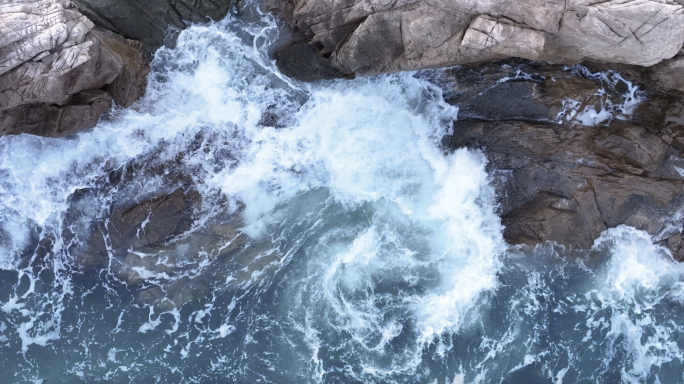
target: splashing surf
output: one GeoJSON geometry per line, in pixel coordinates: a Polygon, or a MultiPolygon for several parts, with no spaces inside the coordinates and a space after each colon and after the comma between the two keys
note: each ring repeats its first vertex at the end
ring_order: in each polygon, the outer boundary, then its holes
{"type": "Polygon", "coordinates": [[[439,88],[409,73],[306,85],[283,78],[266,58],[266,49],[277,37],[277,24],[263,15],[250,22],[230,19],[206,26],[194,26],[181,33],[176,48],[162,48],[155,57],[147,96],[132,109],[115,111],[95,129],[62,140],[23,136],[0,138],[0,216],[2,224],[0,268],[0,354],[2,382],[286,382],[469,383],[482,382],[677,381],[682,379],[681,354],[682,268],[644,234],[624,227],[606,231],[591,252],[573,259],[551,244],[529,252],[505,246],[483,155],[463,148],[447,155],[438,145],[459,110],[443,102],[439,88]],[[125,261],[108,246],[103,267],[85,269],[81,264],[92,236],[108,239],[108,217],[114,208],[189,185],[203,197],[198,218],[188,233],[159,246],[154,253],[128,248],[126,258],[137,258],[132,279],[125,261]]]}

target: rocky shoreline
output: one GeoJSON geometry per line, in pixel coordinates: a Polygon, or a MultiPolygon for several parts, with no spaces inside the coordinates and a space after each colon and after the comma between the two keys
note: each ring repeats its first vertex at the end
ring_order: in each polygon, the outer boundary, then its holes
{"type": "Polygon", "coordinates": [[[633,84],[614,71],[595,72],[583,66],[564,67],[516,61],[505,63],[491,63],[473,67],[459,67],[447,70],[437,81],[444,88],[446,100],[460,107],[459,120],[454,123],[453,134],[445,138],[444,145],[450,148],[468,147],[482,149],[489,161],[488,167],[499,196],[499,212],[505,227],[504,236],[510,244],[535,244],[551,241],[581,249],[588,249],[604,230],[624,224],[648,232],[670,249],[677,261],[684,258],[681,242],[681,224],[675,219],[684,206],[683,110],[682,98],[647,87],[647,78],[638,79],[633,84]]]}
{"type": "Polygon", "coordinates": [[[111,32],[97,27],[88,19],[79,13],[76,7],[68,1],[58,0],[32,1],[12,0],[0,3],[0,24],[3,37],[0,44],[0,135],[27,133],[43,136],[59,137],[94,127],[103,113],[109,110],[113,102],[122,107],[127,107],[144,94],[149,70],[148,61],[141,52],[141,44],[111,32]]]}
{"type": "MultiPolygon", "coordinates": [[[[423,74],[443,89],[445,100],[461,109],[452,134],[444,138],[445,150],[464,147],[481,149],[488,157],[490,173],[498,194],[505,239],[512,244],[538,244],[549,240],[579,249],[588,249],[603,230],[624,224],[647,231],[671,250],[676,260],[684,259],[682,223],[676,221],[684,205],[684,5],[679,1],[544,1],[508,2],[459,0],[428,2],[335,1],[271,0],[262,5],[285,22],[292,37],[274,50],[273,57],[283,74],[304,81],[343,78],[409,70],[452,67],[440,72],[428,71],[423,74]]],[[[163,44],[172,44],[176,32],[189,24],[225,18],[234,4],[230,1],[154,0],[142,5],[135,1],[81,0],[0,0],[0,135],[25,133],[56,138],[94,127],[111,106],[129,107],[144,94],[151,55],[163,44]]],[[[134,240],[155,247],[189,230],[198,196],[189,187],[113,209],[114,243],[133,238],[133,228],[147,219],[154,231],[134,240]]],[[[99,254],[106,253],[105,244],[94,244],[99,254]]]]}

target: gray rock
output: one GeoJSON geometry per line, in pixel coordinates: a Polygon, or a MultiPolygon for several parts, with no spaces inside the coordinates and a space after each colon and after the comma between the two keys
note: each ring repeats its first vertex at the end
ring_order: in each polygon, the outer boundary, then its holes
{"type": "Polygon", "coordinates": [[[186,22],[193,22],[198,23],[222,20],[227,14],[231,6],[232,0],[88,0],[74,0],[81,12],[93,21],[96,25],[115,32],[126,38],[142,42],[146,54],[151,56],[157,49],[174,38],[174,30],[178,31],[186,28],[186,22]]]}
{"type": "Polygon", "coordinates": [[[284,46],[274,53],[274,57],[281,72],[287,76],[305,81],[326,80],[343,78],[344,74],[332,67],[328,61],[323,58],[313,46],[304,41],[300,41],[284,46]]]}
{"type": "Polygon", "coordinates": [[[18,0],[0,0],[0,76],[30,60],[37,60],[51,54],[53,50],[60,49],[60,53],[54,58],[54,70],[58,71],[77,66],[88,60],[86,49],[92,44],[85,42],[86,34],[93,28],[93,24],[85,17],[76,11],[68,0],[42,0],[38,1],[18,0]]]}
{"type": "Polygon", "coordinates": [[[676,55],[684,44],[684,7],[679,3],[668,0],[607,1],[565,0],[500,1],[494,0],[438,0],[429,2],[410,0],[389,2],[378,0],[269,0],[270,8],[283,16],[292,28],[302,31],[335,68],[346,74],[370,75],[380,73],[431,68],[482,62],[511,57],[554,62],[578,62],[584,60],[651,66],[676,55]]]}

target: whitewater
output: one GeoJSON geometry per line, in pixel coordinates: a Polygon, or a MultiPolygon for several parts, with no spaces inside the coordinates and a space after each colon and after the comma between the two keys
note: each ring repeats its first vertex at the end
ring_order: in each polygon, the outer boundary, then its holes
{"type": "Polygon", "coordinates": [[[505,244],[485,154],[470,149],[447,150],[440,143],[458,117],[458,108],[443,102],[441,89],[423,72],[303,84],[282,76],[268,58],[268,49],[278,40],[279,27],[271,17],[251,9],[252,17],[234,18],[182,31],[175,47],[163,47],[155,55],[146,96],[130,109],[113,108],[95,129],[59,139],[23,135],[0,137],[0,382],[7,383],[500,383],[671,383],[684,381],[684,268],[645,233],[623,226],[606,231],[588,252],[547,244],[533,249],[512,247],[505,244]],[[143,201],[182,188],[194,190],[202,197],[192,228],[150,254],[131,247],[124,259],[111,251],[108,218],[114,207],[143,201]],[[99,238],[110,248],[103,265],[89,264],[88,238],[99,238]]]}

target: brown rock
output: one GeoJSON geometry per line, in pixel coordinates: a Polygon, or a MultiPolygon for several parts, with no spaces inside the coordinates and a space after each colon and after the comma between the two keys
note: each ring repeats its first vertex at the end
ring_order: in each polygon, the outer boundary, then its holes
{"type": "MultiPolygon", "coordinates": [[[[155,197],[134,205],[124,203],[111,211],[106,220],[93,222],[91,226],[77,235],[88,239],[75,250],[77,265],[85,268],[106,266],[110,256],[122,261],[130,254],[155,252],[160,250],[169,242],[186,233],[192,226],[195,220],[195,212],[201,206],[201,196],[195,191],[184,192],[181,188],[172,193],[155,197]]],[[[73,203],[75,207],[80,204],[77,198],[73,203]]],[[[83,191],[85,197],[89,192],[83,191]]]]}
{"type": "Polygon", "coordinates": [[[100,43],[101,49],[106,60],[113,62],[119,70],[113,80],[105,84],[102,89],[110,93],[117,104],[122,107],[129,107],[145,94],[147,83],[147,76],[150,71],[149,62],[143,55],[141,43],[123,38],[119,35],[96,27],[91,33],[100,43]]]}
{"type": "Polygon", "coordinates": [[[112,214],[107,229],[111,243],[111,247],[115,253],[124,253],[131,249],[143,252],[149,247],[157,247],[190,229],[194,221],[193,211],[201,202],[201,196],[195,190],[187,193],[179,189],[172,193],[154,198],[128,208],[118,208],[112,214]]]}
{"type": "Polygon", "coordinates": [[[27,133],[57,137],[94,127],[102,113],[109,109],[112,99],[120,105],[129,106],[144,93],[149,66],[141,51],[140,44],[123,38],[113,33],[97,28],[66,0],[43,0],[36,2],[20,0],[0,0],[0,27],[5,33],[0,41],[0,78],[0,134],[12,134],[27,133]]]}
{"type": "MultiPolygon", "coordinates": [[[[453,148],[466,146],[483,150],[489,159],[488,168],[499,196],[499,211],[505,226],[504,237],[512,244],[534,244],[550,241],[579,248],[589,248],[604,229],[624,224],[646,231],[668,246],[676,257],[682,258],[681,229],[673,225],[675,215],[684,205],[684,147],[675,144],[684,133],[684,127],[681,123],[682,101],[674,97],[653,92],[633,113],[597,127],[584,126],[573,120],[551,118],[547,111],[562,100],[579,99],[583,104],[594,105],[598,88],[608,86],[597,80],[568,77],[568,72],[553,66],[533,66],[522,64],[516,68],[526,70],[526,79],[498,84],[499,79],[510,76],[510,71],[499,64],[457,68],[436,79],[445,91],[445,98],[465,111],[454,124],[454,134],[445,140],[453,148]],[[479,88],[471,89],[466,83],[480,80],[479,87],[489,90],[478,95],[479,88]],[[498,77],[494,75],[497,68],[501,72],[498,77]]],[[[623,86],[617,85],[609,94],[620,90],[623,86]]]]}
{"type": "Polygon", "coordinates": [[[0,135],[11,134],[20,134],[24,133],[49,137],[59,137],[79,132],[94,127],[103,113],[110,109],[112,98],[110,94],[101,90],[81,92],[73,96],[73,102],[65,106],[53,105],[42,103],[25,104],[11,109],[0,112],[0,135]]]}
{"type": "Polygon", "coordinates": [[[670,249],[672,253],[675,260],[680,261],[684,261],[684,237],[681,233],[677,233],[666,240],[663,245],[670,249]]]}
{"type": "Polygon", "coordinates": [[[659,64],[653,67],[653,71],[652,74],[655,85],[666,92],[671,91],[684,92],[684,55],[680,55],[668,60],[665,60],[659,64]]]}

